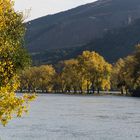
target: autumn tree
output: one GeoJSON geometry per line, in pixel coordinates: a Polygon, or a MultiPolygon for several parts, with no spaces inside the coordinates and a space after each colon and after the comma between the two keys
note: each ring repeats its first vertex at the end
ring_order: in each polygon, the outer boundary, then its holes
{"type": "Polygon", "coordinates": [[[54,75],[53,82],[53,91],[56,93],[64,93],[65,89],[65,82],[63,74],[60,72],[61,73],[57,73],[54,75]]]}
{"type": "Polygon", "coordinates": [[[36,91],[36,89],[39,89],[43,91],[44,92],[49,92],[51,91],[53,87],[53,83],[52,83],[55,73],[55,72],[54,68],[50,65],[41,65],[43,66],[34,67],[36,66],[23,70],[20,76],[20,78],[21,84],[20,89],[25,89],[29,91],[27,92],[36,91]]]}
{"type": "Polygon", "coordinates": [[[61,71],[59,71],[59,75],[62,77],[60,78],[59,76],[59,80],[61,79],[61,83],[63,83],[63,91],[71,92],[71,91],[75,92],[79,91],[83,94],[86,90],[88,94],[92,86],[93,93],[95,88],[96,89],[97,89],[99,93],[99,89],[101,89],[105,90],[110,89],[110,81],[112,66],[104,60],[104,58],[97,53],[88,51],[84,51],[82,55],[80,55],[75,59],[73,59],[67,60],[63,62],[61,71]]]}
{"type": "Polygon", "coordinates": [[[133,56],[129,56],[123,59],[119,59],[116,63],[113,68],[112,75],[112,87],[119,88],[121,90],[121,94],[124,94],[124,91],[127,95],[128,94],[128,90],[133,88],[134,86],[134,78],[132,74],[134,70],[134,58],[133,56]]]}
{"type": "Polygon", "coordinates": [[[27,111],[28,107],[27,102],[35,97],[33,96],[29,96],[25,95],[21,97],[17,97],[15,93],[19,85],[18,76],[18,72],[26,66],[26,65],[30,62],[23,57],[26,55],[21,55],[26,51],[22,48],[24,39],[23,38],[25,31],[25,27],[23,23],[23,17],[22,13],[17,13],[13,8],[13,1],[9,0],[0,0],[0,120],[3,125],[6,125],[8,121],[12,118],[13,115],[17,115],[19,117],[21,116],[23,112],[27,111]]]}
{"type": "Polygon", "coordinates": [[[38,74],[37,78],[38,76],[39,85],[39,89],[41,89],[45,92],[51,92],[53,87],[53,83],[52,83],[55,73],[55,69],[50,65],[42,65],[44,66],[40,66],[38,69],[39,74],[38,74]]]}
{"type": "Polygon", "coordinates": [[[84,71],[85,79],[87,79],[87,91],[88,91],[90,86],[92,87],[93,93],[95,89],[97,89],[99,94],[99,90],[101,89],[105,90],[110,89],[110,80],[112,67],[111,64],[107,63],[104,58],[97,53],[96,52],[84,51],[83,54],[78,57],[78,60],[81,65],[81,69],[84,71]]]}
{"type": "Polygon", "coordinates": [[[139,43],[136,47],[136,49],[133,55],[134,56],[134,60],[133,63],[134,61],[133,67],[134,65],[134,72],[133,70],[132,75],[134,79],[133,83],[134,81],[134,89],[140,89],[140,45],[139,43]]]}
{"type": "Polygon", "coordinates": [[[39,83],[38,78],[39,77],[37,77],[39,73],[38,68],[39,67],[30,67],[24,70],[20,73],[20,87],[21,93],[23,89],[29,90],[28,91],[28,92],[35,91],[35,90],[38,86],[39,83]]]}
{"type": "Polygon", "coordinates": [[[63,74],[66,88],[65,90],[69,92],[72,91],[74,91],[76,93],[78,91],[80,91],[82,94],[84,89],[85,91],[86,84],[85,86],[86,81],[82,72],[82,69],[80,68],[79,61],[76,59],[70,59],[72,60],[68,60],[64,61],[64,68],[62,72],[63,74]]]}
{"type": "Polygon", "coordinates": [[[127,94],[129,90],[136,90],[140,88],[140,45],[137,45],[136,48],[135,52],[128,56],[123,59],[119,59],[116,63],[113,68],[112,79],[112,81],[113,85],[114,85],[120,89],[122,94],[124,94],[124,90],[126,93],[127,94]]]}

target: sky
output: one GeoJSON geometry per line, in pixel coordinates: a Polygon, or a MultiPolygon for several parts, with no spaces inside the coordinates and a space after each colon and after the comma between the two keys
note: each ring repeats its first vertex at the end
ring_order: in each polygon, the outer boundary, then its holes
{"type": "Polygon", "coordinates": [[[15,5],[15,10],[17,11],[21,11],[25,13],[26,14],[24,15],[28,15],[26,13],[29,13],[28,16],[27,21],[40,17],[50,14],[53,14],[58,12],[67,10],[78,6],[81,5],[92,2],[97,1],[95,0],[16,0],[15,5]]]}

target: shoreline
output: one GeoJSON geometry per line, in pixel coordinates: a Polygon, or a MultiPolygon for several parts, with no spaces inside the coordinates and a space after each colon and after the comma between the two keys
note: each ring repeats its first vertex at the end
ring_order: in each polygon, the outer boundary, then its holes
{"type": "Polygon", "coordinates": [[[89,94],[85,93],[86,94],[82,94],[78,93],[80,94],[76,93],[55,93],[53,92],[49,93],[45,93],[35,92],[37,93],[33,92],[29,93],[30,92],[16,92],[16,94],[34,94],[35,93],[37,95],[61,95],[76,96],[84,96],[82,97],[86,96],[90,96],[88,97],[92,96],[90,97],[97,96],[95,97],[100,96],[117,96],[130,97],[134,97],[129,94],[130,95],[122,95],[120,92],[116,93],[117,92],[113,93],[101,93],[97,94],[99,93],[96,93],[92,94],[94,93],[89,94]]]}

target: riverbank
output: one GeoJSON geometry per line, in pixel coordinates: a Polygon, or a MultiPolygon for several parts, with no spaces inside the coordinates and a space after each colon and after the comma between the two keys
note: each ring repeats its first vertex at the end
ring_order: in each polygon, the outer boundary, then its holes
{"type": "MultiPolygon", "coordinates": [[[[127,94],[123,94],[123,96],[120,91],[108,91],[104,92],[106,91],[102,91],[99,93],[95,92],[94,94],[92,93],[74,93],[70,92],[62,93],[58,93],[50,92],[46,93],[40,92],[36,92],[37,95],[49,95],[47,94],[54,95],[62,95],[77,96],[109,96],[107,95],[116,96],[122,96],[131,97],[131,95],[129,94],[125,95],[127,94]]],[[[27,92],[23,92],[21,93],[22,92],[17,92],[17,94],[25,94],[23,93],[31,94],[27,92]]],[[[32,94],[35,92],[30,93],[32,94]]]]}

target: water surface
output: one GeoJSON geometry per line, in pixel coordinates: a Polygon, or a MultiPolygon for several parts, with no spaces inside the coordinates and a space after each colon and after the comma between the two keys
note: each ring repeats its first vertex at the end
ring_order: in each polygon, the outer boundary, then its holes
{"type": "Polygon", "coordinates": [[[20,119],[15,119],[10,122],[5,128],[0,125],[0,140],[140,140],[140,99],[138,98],[125,97],[109,96],[81,96],[59,95],[48,95],[39,95],[36,101],[31,104],[30,115],[24,115],[24,117],[20,119]]]}

